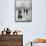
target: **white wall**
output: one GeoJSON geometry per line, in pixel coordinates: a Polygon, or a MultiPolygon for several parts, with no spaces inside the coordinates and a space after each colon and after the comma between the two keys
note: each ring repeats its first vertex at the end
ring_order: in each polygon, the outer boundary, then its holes
{"type": "MultiPolygon", "coordinates": [[[[12,30],[14,29],[15,30],[15,29],[19,29],[22,30],[24,35],[23,37],[24,39],[23,39],[24,40],[24,45],[26,42],[31,40],[37,37],[46,37],[46,0],[32,0],[32,22],[15,22],[15,19],[14,19],[15,18],[15,0],[0,0],[0,27],[4,28],[9,27],[10,29],[12,29],[12,30]],[[2,25],[1,25],[2,22],[2,25]],[[14,28],[12,29],[12,28],[14,28]],[[45,33],[45,34],[44,33],[45,33]]],[[[2,29],[0,28],[0,30],[2,29]]]]}
{"type": "Polygon", "coordinates": [[[33,12],[32,17],[32,31],[35,32],[36,35],[31,36],[34,38],[35,37],[45,37],[46,35],[46,0],[32,0],[32,14],[33,12]]]}

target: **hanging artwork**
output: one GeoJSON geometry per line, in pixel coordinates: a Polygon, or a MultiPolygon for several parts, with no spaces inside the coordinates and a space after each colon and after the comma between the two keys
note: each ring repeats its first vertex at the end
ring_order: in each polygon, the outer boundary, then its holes
{"type": "Polygon", "coordinates": [[[32,22],[32,0],[16,0],[15,13],[16,11],[15,18],[16,22],[32,22]]]}

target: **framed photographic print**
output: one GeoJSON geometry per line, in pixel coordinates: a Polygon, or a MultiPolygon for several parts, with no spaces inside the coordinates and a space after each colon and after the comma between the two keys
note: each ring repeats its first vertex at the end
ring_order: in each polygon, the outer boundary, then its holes
{"type": "Polygon", "coordinates": [[[15,13],[16,11],[15,18],[16,22],[32,22],[32,0],[16,0],[15,13]]]}

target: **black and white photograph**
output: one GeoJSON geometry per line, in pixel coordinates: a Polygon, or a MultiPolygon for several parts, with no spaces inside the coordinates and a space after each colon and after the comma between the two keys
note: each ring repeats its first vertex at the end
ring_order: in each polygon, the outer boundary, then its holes
{"type": "Polygon", "coordinates": [[[16,0],[16,3],[15,10],[16,8],[15,13],[16,11],[15,20],[18,22],[32,22],[32,0],[16,0]]]}

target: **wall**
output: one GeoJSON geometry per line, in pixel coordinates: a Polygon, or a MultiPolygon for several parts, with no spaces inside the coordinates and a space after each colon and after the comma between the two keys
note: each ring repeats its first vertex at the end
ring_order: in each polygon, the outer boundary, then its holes
{"type": "Polygon", "coordinates": [[[9,27],[13,32],[13,28],[15,31],[15,29],[19,29],[23,31],[24,37],[23,36],[24,40],[24,44],[28,41],[30,41],[35,38],[38,37],[45,37],[46,35],[46,0],[32,0],[32,22],[15,22],[14,16],[15,18],[14,14],[15,16],[15,0],[0,0],[0,27],[2,27],[0,30],[3,28],[9,27]]]}

